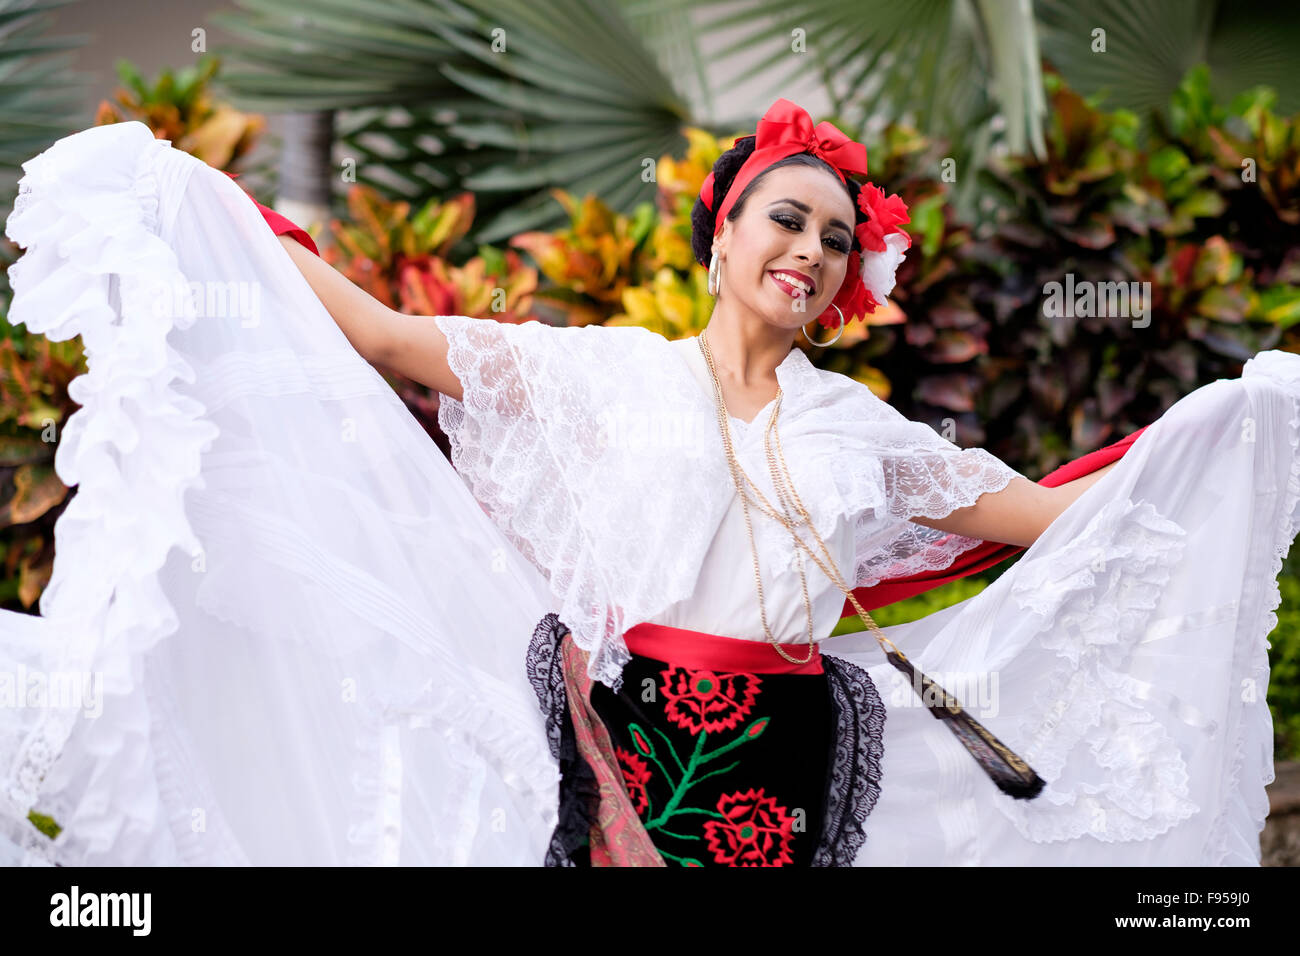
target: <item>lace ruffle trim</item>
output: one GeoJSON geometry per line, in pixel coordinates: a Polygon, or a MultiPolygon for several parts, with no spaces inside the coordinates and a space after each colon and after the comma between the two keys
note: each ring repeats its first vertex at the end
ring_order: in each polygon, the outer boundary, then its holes
{"type": "MultiPolygon", "coordinates": [[[[1267,349],[1248,360],[1243,369],[1242,379],[1264,378],[1278,384],[1290,399],[1287,433],[1290,452],[1290,462],[1280,515],[1271,549],[1267,559],[1265,607],[1261,638],[1249,677],[1257,688],[1267,687],[1268,665],[1267,651],[1262,647],[1278,624],[1277,610],[1282,600],[1278,579],[1285,559],[1300,529],[1300,376],[1294,354],[1267,349]]],[[[1214,821],[1207,840],[1206,865],[1221,865],[1228,852],[1227,806],[1214,821]]],[[[1246,757],[1244,734],[1238,734],[1225,792],[1237,793],[1246,757]]],[[[1263,831],[1269,810],[1267,793],[1259,787],[1248,807],[1254,831],[1263,831]]],[[[1275,780],[1270,753],[1263,760],[1263,784],[1275,780]]]]}
{"type": "Polygon", "coordinates": [[[892,483],[887,477],[889,522],[892,533],[881,535],[881,515],[863,512],[857,517],[855,587],[871,587],[883,580],[904,577],[926,571],[947,569],[961,554],[980,544],[981,540],[934,529],[906,520],[914,517],[939,518],[976,503],[983,494],[999,492],[1020,474],[982,448],[959,449],[953,446],[939,454],[921,450],[913,460],[927,477],[923,483],[915,473],[905,482],[898,480],[898,473],[908,465],[905,455],[887,464],[895,472],[892,483]],[[914,491],[923,485],[930,490],[923,492],[914,491]]]}
{"type": "Polygon", "coordinates": [[[1198,810],[1188,798],[1187,767],[1174,741],[1144,708],[1125,672],[1128,661],[1185,547],[1185,530],[1161,516],[1150,503],[1119,499],[1111,500],[1094,516],[1072,547],[1023,565],[1012,591],[1015,601],[1042,623],[1038,643],[1057,652],[1058,666],[1044,674],[1033,708],[1038,717],[1022,720],[1016,749],[1048,783],[1030,807],[1015,801],[999,801],[998,806],[1026,837],[1040,843],[1091,835],[1106,843],[1156,837],[1198,810]],[[1085,744],[1104,771],[1104,782],[1066,789],[1054,785],[1072,753],[1085,744]]]}
{"type": "Polygon", "coordinates": [[[830,655],[823,655],[822,659],[838,718],[833,761],[830,770],[822,836],[812,866],[851,867],[866,838],[865,821],[879,798],[884,749],[883,736],[886,711],[878,692],[866,671],[849,662],[830,655]]]}
{"type": "MultiPolygon", "coordinates": [[[[78,747],[117,767],[114,784],[131,793],[150,787],[148,761],[124,759],[123,753],[142,753],[150,746],[147,709],[129,702],[139,671],[138,658],[175,627],[175,617],[159,587],[157,574],[173,546],[192,554],[200,548],[180,505],[185,491],[197,481],[201,453],[217,434],[197,404],[173,392],[171,382],[190,378],[190,368],[166,342],[168,330],[192,323],[194,314],[158,314],[152,307],[152,283],[181,280],[173,250],[156,234],[158,184],[154,168],[158,148],[168,149],[141,122],[94,128],[64,139],[25,164],[19,202],[6,224],[6,234],[27,251],[9,272],[14,292],[10,320],[57,341],[82,335],[89,371],[69,384],[69,394],[82,406],[67,421],[56,455],[56,472],[77,493],[57,523],[59,557],[40,603],[52,646],[28,651],[67,670],[102,672],[105,694],[129,700],[103,706],[115,719],[88,721],[80,729],[78,747]],[[121,449],[119,421],[134,422],[135,445],[121,449]],[[118,301],[131,320],[116,322],[118,301]],[[106,553],[116,558],[108,567],[101,560],[106,553]]],[[[2,784],[6,812],[21,822],[37,802],[43,779],[65,748],[79,715],[73,710],[43,707],[23,733],[2,784]]],[[[73,832],[90,853],[107,848],[123,830],[158,824],[155,820],[127,819],[145,805],[96,791],[90,798],[58,804],[61,847],[73,832]]]]}
{"type": "Polygon", "coordinates": [[[539,622],[529,643],[526,668],[544,718],[550,752],[560,766],[561,782],[558,788],[558,820],[542,864],[548,867],[573,867],[575,855],[586,841],[599,809],[599,785],[591,766],[580,756],[570,715],[560,640],[570,629],[553,613],[549,613],[539,622]]]}

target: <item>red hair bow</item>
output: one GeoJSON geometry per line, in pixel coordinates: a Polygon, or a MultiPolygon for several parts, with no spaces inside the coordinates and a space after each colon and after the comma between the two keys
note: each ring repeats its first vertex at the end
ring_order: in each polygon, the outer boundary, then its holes
{"type": "Polygon", "coordinates": [[[720,229],[735,200],[758,174],[777,161],[797,153],[808,152],[826,161],[844,182],[847,174],[867,174],[867,153],[864,145],[852,140],[827,120],[814,126],[810,115],[800,107],[787,99],[779,98],[765,113],[758,123],[755,135],[755,150],[741,166],[720,207],[715,209],[713,193],[714,177],[710,171],[701,188],[700,196],[707,207],[715,212],[715,236],[720,229]]]}

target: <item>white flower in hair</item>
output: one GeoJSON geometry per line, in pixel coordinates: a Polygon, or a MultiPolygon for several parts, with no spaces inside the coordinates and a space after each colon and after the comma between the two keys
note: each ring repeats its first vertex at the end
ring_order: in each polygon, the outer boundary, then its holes
{"type": "Polygon", "coordinates": [[[865,251],[862,255],[861,272],[863,283],[877,301],[883,305],[888,295],[896,284],[896,274],[910,246],[910,238],[905,233],[895,232],[883,237],[887,249],[882,252],[865,251]]]}
{"type": "Polygon", "coordinates": [[[877,185],[868,182],[863,184],[858,196],[858,208],[867,216],[866,221],[857,225],[855,231],[861,247],[861,276],[863,285],[879,305],[883,305],[896,282],[896,274],[911,243],[911,237],[900,227],[910,221],[907,206],[896,193],[887,197],[877,185]]]}

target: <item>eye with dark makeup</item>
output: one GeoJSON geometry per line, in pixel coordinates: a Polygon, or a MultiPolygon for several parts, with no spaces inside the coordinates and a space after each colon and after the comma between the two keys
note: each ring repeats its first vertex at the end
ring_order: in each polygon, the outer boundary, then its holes
{"type": "MultiPolygon", "coordinates": [[[[777,212],[770,215],[771,219],[788,228],[797,229],[802,228],[802,220],[795,216],[788,213],[777,212]]],[[[843,254],[848,252],[850,247],[848,241],[838,234],[832,234],[827,240],[835,250],[843,254]]]]}

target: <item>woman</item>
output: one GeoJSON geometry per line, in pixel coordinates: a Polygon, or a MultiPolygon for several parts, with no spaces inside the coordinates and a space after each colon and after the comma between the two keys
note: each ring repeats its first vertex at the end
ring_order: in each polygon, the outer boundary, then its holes
{"type": "Polygon", "coordinates": [[[980,449],[961,450],[790,346],[808,318],[868,308],[890,284],[857,274],[853,253],[897,264],[897,212],[852,182],[866,151],[779,100],[752,142],[720,160],[696,210],[696,256],[716,259],[718,305],[703,335],[672,344],[642,328],[564,328],[397,314],[376,304],[288,237],[277,242],[234,184],[131,123],[80,132],[33,159],[8,234],[29,249],[17,268],[12,319],[55,338],[82,333],[91,364],[59,451],[60,477],[81,487],[60,523],[59,562],[37,619],[5,614],[6,659],[50,673],[69,662],[105,676],[101,713],[81,722],[72,703],[7,713],[7,834],[25,852],[64,862],[473,862],[707,865],[1256,863],[1271,763],[1265,637],[1275,621],[1277,568],[1296,531],[1299,359],[1272,351],[1176,404],[1108,469],[1055,488],[1039,487],[980,449]],[[1030,550],[980,596],[883,634],[1011,751],[983,752],[936,720],[870,632],[825,641],[851,589],[949,567],[983,540],[1030,550]],[[368,362],[398,371],[443,393],[440,423],[453,442],[453,473],[368,362]],[[51,847],[22,824],[32,806],[66,827],[51,847]],[[1024,800],[1004,793],[1018,757],[1029,764],[1024,800]]]}

